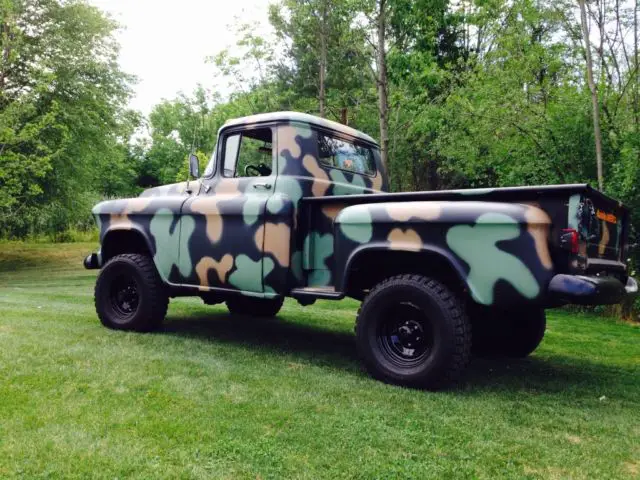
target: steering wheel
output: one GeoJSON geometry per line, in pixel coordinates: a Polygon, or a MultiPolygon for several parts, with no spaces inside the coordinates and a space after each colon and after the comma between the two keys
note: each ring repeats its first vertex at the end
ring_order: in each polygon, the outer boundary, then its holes
{"type": "Polygon", "coordinates": [[[250,165],[250,164],[245,167],[245,176],[269,176],[272,171],[270,167],[263,163],[256,165],[250,165]],[[249,172],[256,172],[258,175],[253,175],[249,172]]]}

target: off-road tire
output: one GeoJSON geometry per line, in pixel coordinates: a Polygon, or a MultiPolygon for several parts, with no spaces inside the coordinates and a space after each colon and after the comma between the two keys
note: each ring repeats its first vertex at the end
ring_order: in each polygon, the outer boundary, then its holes
{"type": "Polygon", "coordinates": [[[525,358],[536,350],[544,337],[546,326],[546,315],[544,309],[532,308],[533,309],[512,311],[488,310],[473,319],[474,329],[474,341],[472,351],[475,356],[499,356],[511,358],[525,358]]]}
{"type": "Polygon", "coordinates": [[[460,300],[449,288],[440,282],[420,275],[403,274],[388,278],[374,287],[363,301],[356,320],[356,341],[358,352],[371,375],[385,382],[419,388],[440,389],[459,379],[461,373],[468,364],[471,344],[471,327],[460,300]],[[418,355],[415,359],[403,358],[418,355]],[[416,319],[405,320],[414,315],[416,319]],[[406,311],[409,315],[401,316],[406,311]],[[417,340],[412,345],[411,340],[417,340]]]}
{"type": "Polygon", "coordinates": [[[99,273],[95,288],[95,305],[98,316],[102,324],[109,328],[119,330],[130,330],[144,332],[153,330],[161,325],[166,315],[169,300],[166,288],[159,275],[152,260],[148,256],[139,254],[124,254],[115,256],[109,260],[99,273]],[[127,288],[123,289],[123,283],[127,288]],[[137,296],[137,300],[131,300],[137,296]],[[127,297],[122,301],[123,296],[127,297]]]}
{"type": "Polygon", "coordinates": [[[505,332],[505,340],[498,347],[498,353],[511,358],[522,358],[526,357],[535,351],[543,339],[546,328],[546,315],[544,309],[531,309],[531,310],[516,312],[508,322],[509,327],[505,332]]]}
{"type": "Polygon", "coordinates": [[[252,297],[238,295],[227,298],[226,302],[225,302],[231,314],[236,315],[263,317],[275,317],[282,307],[284,300],[282,297],[271,299],[252,297]]]}

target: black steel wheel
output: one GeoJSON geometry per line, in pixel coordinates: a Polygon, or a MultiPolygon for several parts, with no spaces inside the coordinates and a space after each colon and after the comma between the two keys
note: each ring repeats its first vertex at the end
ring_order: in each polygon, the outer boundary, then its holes
{"type": "Polygon", "coordinates": [[[135,315],[139,305],[140,297],[137,285],[133,278],[123,275],[119,275],[112,281],[109,297],[112,309],[117,313],[117,320],[125,320],[129,317],[135,315]]]}
{"type": "Polygon", "coordinates": [[[412,367],[418,365],[431,353],[433,346],[433,332],[429,318],[414,304],[407,301],[390,306],[383,314],[389,320],[380,323],[377,334],[379,347],[390,361],[400,367],[412,367]]]}
{"type": "Polygon", "coordinates": [[[99,273],[95,289],[95,303],[98,316],[103,325],[109,328],[123,330],[149,331],[159,326],[165,317],[168,305],[168,296],[164,285],[152,261],[148,256],[137,254],[123,254],[111,258],[99,273]]]}
{"type": "Polygon", "coordinates": [[[460,302],[451,290],[439,281],[418,275],[405,274],[392,277],[375,286],[366,297],[358,314],[356,325],[356,340],[359,353],[366,367],[373,376],[385,382],[410,386],[438,389],[456,380],[468,362],[471,339],[471,331],[469,323],[460,302]]]}

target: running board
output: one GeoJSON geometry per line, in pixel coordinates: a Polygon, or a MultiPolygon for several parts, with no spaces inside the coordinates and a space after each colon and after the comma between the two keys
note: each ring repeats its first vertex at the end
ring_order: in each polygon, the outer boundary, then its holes
{"type": "Polygon", "coordinates": [[[311,301],[317,299],[324,299],[339,300],[345,297],[344,292],[336,292],[334,287],[305,287],[303,288],[295,288],[290,291],[289,295],[295,299],[304,301],[308,300],[311,301]]]}

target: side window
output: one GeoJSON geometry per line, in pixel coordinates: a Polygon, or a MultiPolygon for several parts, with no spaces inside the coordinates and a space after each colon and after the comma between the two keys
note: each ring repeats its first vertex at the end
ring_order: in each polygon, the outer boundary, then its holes
{"type": "Polygon", "coordinates": [[[356,145],[350,142],[327,136],[318,132],[318,147],[320,163],[328,167],[340,169],[366,175],[375,175],[376,171],[373,154],[370,148],[363,146],[356,145]]]}
{"type": "Polygon", "coordinates": [[[273,154],[272,149],[272,132],[270,128],[264,128],[260,129],[254,129],[232,134],[226,137],[224,149],[223,170],[223,176],[235,178],[240,177],[265,176],[271,175],[272,169],[273,154]]]}

